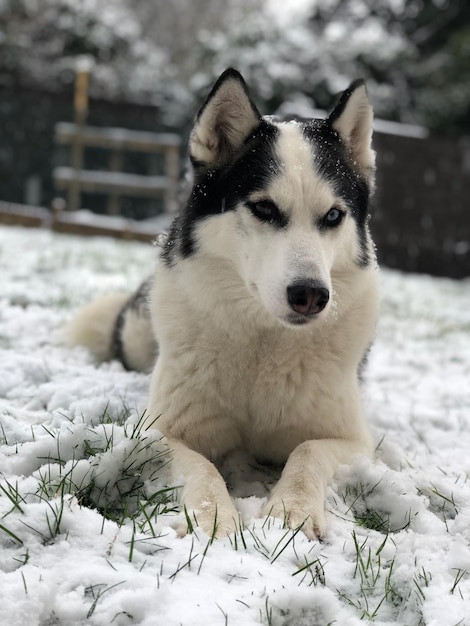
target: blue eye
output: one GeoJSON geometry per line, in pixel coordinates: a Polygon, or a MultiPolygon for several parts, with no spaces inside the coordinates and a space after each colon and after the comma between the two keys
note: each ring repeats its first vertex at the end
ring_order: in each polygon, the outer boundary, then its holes
{"type": "Polygon", "coordinates": [[[340,224],[344,216],[344,212],[340,209],[336,207],[332,207],[325,215],[323,220],[325,226],[330,227],[334,227],[340,224]]]}

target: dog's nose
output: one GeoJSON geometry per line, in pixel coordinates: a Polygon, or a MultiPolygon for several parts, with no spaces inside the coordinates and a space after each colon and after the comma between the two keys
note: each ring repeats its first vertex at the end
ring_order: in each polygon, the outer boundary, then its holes
{"type": "Polygon", "coordinates": [[[329,300],[329,291],[324,287],[310,282],[297,282],[287,287],[287,297],[290,307],[297,313],[304,315],[314,315],[320,313],[326,306],[329,300]]]}

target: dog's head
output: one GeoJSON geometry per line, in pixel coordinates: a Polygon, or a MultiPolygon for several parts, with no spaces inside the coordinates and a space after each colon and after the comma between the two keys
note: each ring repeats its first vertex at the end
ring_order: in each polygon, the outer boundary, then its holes
{"type": "Polygon", "coordinates": [[[217,81],[197,117],[190,139],[190,156],[194,171],[194,184],[185,210],[175,228],[179,231],[165,255],[168,263],[197,254],[208,254],[232,263],[251,295],[260,301],[271,315],[287,325],[300,325],[325,316],[331,306],[334,278],[369,266],[373,261],[373,250],[368,231],[368,201],[374,182],[374,153],[371,148],[372,112],[363,81],[356,81],[343,93],[335,109],[327,119],[283,122],[261,116],[249,96],[244,80],[238,72],[229,68],[217,81]]]}

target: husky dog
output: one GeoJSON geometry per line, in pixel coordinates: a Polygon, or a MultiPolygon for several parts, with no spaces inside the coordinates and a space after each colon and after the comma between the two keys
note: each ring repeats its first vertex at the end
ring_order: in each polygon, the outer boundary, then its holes
{"type": "MultiPolygon", "coordinates": [[[[324,508],[325,490],[339,464],[349,463],[355,454],[371,452],[371,440],[363,417],[359,380],[363,362],[374,335],[378,310],[377,266],[368,227],[368,205],[374,182],[374,153],[371,148],[372,112],[363,81],[354,82],[342,95],[328,119],[282,122],[260,115],[239,72],[229,69],[219,78],[197,116],[188,146],[195,179],[186,206],[174,223],[162,248],[150,293],[150,317],[139,308],[143,292],[123,306],[122,296],[94,306],[106,328],[108,346],[130,367],[150,368],[158,347],[159,353],[151,379],[147,424],[156,426],[166,437],[172,453],[172,469],[182,484],[181,501],[203,530],[219,537],[236,530],[239,516],[222,477],[214,463],[236,448],[243,449],[261,461],[285,466],[262,512],[283,520],[291,529],[301,527],[310,539],[323,537],[327,529],[324,508]],[[150,338],[150,324],[157,341],[150,338]]],[[[75,336],[84,335],[93,324],[90,312],[75,321],[75,336]]]]}

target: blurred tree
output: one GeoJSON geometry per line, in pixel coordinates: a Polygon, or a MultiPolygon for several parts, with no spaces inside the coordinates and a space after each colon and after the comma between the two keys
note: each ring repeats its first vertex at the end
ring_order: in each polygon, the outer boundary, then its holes
{"type": "Polygon", "coordinates": [[[289,16],[290,7],[274,0],[146,0],[89,0],[81,2],[70,0],[0,0],[0,86],[17,82],[60,88],[73,80],[77,56],[88,55],[94,62],[91,87],[92,95],[158,104],[168,125],[185,125],[216,76],[228,66],[236,66],[245,75],[263,111],[272,112],[282,103],[295,105],[299,110],[306,107],[328,108],[337,93],[358,75],[365,78],[378,115],[399,121],[419,123],[444,131],[470,131],[470,3],[466,0],[312,0],[294,17],[289,16]]]}
{"type": "Polygon", "coordinates": [[[73,0],[0,0],[0,87],[13,84],[38,85],[50,90],[61,89],[73,81],[78,58],[86,55],[92,62],[91,96],[122,100],[158,104],[167,124],[177,124],[187,122],[193,98],[188,87],[192,77],[201,70],[194,53],[201,32],[222,30],[230,23],[244,19],[264,0],[139,0],[135,3],[131,0],[89,0],[77,2],[73,0]]]}
{"type": "Polygon", "coordinates": [[[173,68],[177,68],[181,78],[188,79],[193,74],[196,68],[192,62],[195,50],[198,46],[201,32],[229,31],[232,24],[246,20],[263,6],[263,0],[171,0],[152,0],[135,3],[135,12],[141,26],[143,38],[153,41],[166,52],[168,62],[173,68]]]}
{"type": "Polygon", "coordinates": [[[124,0],[108,0],[106,4],[96,0],[75,3],[68,0],[0,0],[0,84],[8,84],[14,81],[27,84],[40,84],[53,90],[73,81],[77,58],[87,55],[94,63],[93,80],[91,86],[94,95],[111,98],[125,95],[133,100],[141,98],[149,81],[139,73],[140,62],[144,60],[143,67],[148,68],[150,60],[153,67],[164,66],[165,53],[150,41],[142,41],[142,28],[130,4],[124,0]]]}
{"type": "Polygon", "coordinates": [[[306,97],[318,108],[329,108],[338,92],[345,88],[350,81],[359,76],[365,78],[378,115],[398,121],[421,124],[444,131],[470,131],[470,4],[467,0],[310,0],[307,19],[301,15],[286,25],[280,20],[268,20],[262,11],[254,19],[236,24],[228,33],[212,33],[210,37],[201,38],[201,66],[212,68],[210,80],[225,66],[233,64],[242,70],[267,110],[271,111],[287,100],[296,101],[301,110],[306,97]]]}
{"type": "Polygon", "coordinates": [[[431,127],[450,131],[459,129],[470,131],[470,3],[466,0],[333,0],[326,2],[318,1],[314,3],[311,18],[313,32],[317,34],[334,21],[350,25],[348,30],[353,32],[376,19],[386,33],[393,34],[405,44],[395,57],[389,57],[384,64],[380,54],[357,54],[357,62],[378,85],[392,85],[395,96],[386,104],[387,115],[403,121],[415,121],[431,127]]]}
{"type": "Polygon", "coordinates": [[[431,127],[440,129],[470,132],[470,3],[466,0],[444,0],[429,2],[419,2],[415,0],[412,4],[415,14],[414,19],[406,21],[403,25],[404,30],[415,47],[415,63],[406,68],[406,76],[410,86],[412,104],[421,114],[424,122],[431,127]]]}

